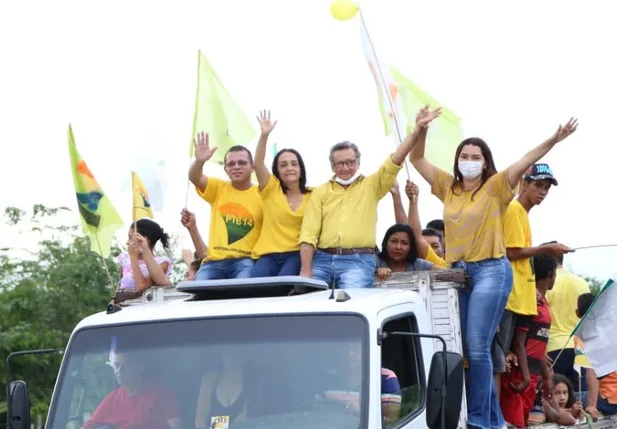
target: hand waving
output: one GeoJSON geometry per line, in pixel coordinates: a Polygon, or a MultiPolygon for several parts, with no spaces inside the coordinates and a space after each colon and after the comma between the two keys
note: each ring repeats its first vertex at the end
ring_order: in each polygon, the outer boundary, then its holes
{"type": "Polygon", "coordinates": [[[218,148],[215,146],[210,147],[209,140],[209,133],[199,132],[193,141],[195,149],[195,156],[196,160],[202,162],[206,162],[211,159],[213,155],[218,148]]]}
{"type": "Polygon", "coordinates": [[[272,122],[270,118],[270,110],[262,110],[257,118],[260,124],[261,133],[265,135],[269,135],[275,127],[277,123],[277,121],[272,122]]]}
{"type": "Polygon", "coordinates": [[[428,105],[421,109],[418,113],[416,117],[416,126],[420,128],[424,128],[428,127],[429,123],[440,116],[441,112],[441,107],[431,111],[428,105]]]}
{"type": "Polygon", "coordinates": [[[570,118],[570,120],[564,125],[560,125],[558,129],[551,138],[554,143],[558,143],[562,141],[575,132],[578,126],[578,120],[574,118],[570,118]]]}

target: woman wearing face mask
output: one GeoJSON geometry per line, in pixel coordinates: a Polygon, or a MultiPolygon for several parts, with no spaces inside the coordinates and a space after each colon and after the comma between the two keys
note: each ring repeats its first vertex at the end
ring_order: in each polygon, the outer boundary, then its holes
{"type": "Polygon", "coordinates": [[[259,189],[263,202],[263,221],[261,234],[253,250],[252,258],[256,260],[251,273],[251,277],[264,277],[284,275],[298,275],[300,270],[300,260],[298,240],[306,206],[311,191],[306,185],[306,171],[303,160],[299,153],[293,149],[283,149],[274,156],[271,175],[265,164],[265,156],[268,137],[276,125],[276,121],[272,122],[270,118],[270,112],[263,111],[258,118],[261,129],[261,135],[255,153],[255,169],[259,185],[259,189]]]}
{"type": "Polygon", "coordinates": [[[408,138],[416,142],[410,154],[410,160],[416,169],[431,186],[433,192],[444,204],[445,239],[447,248],[446,261],[455,268],[464,268],[471,278],[471,287],[459,293],[462,332],[464,337],[464,351],[469,364],[468,426],[472,428],[495,429],[505,425],[496,394],[494,382],[490,347],[512,287],[512,269],[507,259],[503,236],[503,216],[525,171],[546,154],[559,142],[563,140],[577,129],[577,121],[572,119],[564,126],[560,126],[550,138],[529,152],[505,170],[497,172],[489,146],[480,138],[467,138],[457,147],[453,170],[454,175],[438,168],[424,157],[426,137],[429,123],[440,115],[440,109],[431,111],[426,107],[416,116],[416,127],[408,138]],[[474,316],[468,319],[467,314],[474,316]]]}

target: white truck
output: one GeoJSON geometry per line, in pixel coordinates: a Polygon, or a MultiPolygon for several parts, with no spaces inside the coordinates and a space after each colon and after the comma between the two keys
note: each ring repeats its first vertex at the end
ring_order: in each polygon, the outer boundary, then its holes
{"type": "MultiPolygon", "coordinates": [[[[45,429],[79,429],[88,421],[103,399],[118,386],[110,361],[123,352],[138,353],[144,364],[145,376],[158,379],[171,389],[176,399],[183,428],[194,428],[199,418],[199,399],[205,374],[221,370],[222,358],[242,361],[245,377],[252,375],[250,385],[259,387],[253,399],[255,403],[242,419],[228,421],[223,427],[231,429],[292,428],[416,428],[447,429],[465,428],[464,374],[456,287],[462,287],[462,272],[445,271],[394,274],[391,279],[371,289],[329,290],[325,283],[299,277],[285,277],[179,283],[175,289],[151,288],[140,298],[85,318],[75,328],[67,344],[48,413],[45,429]],[[382,368],[395,373],[401,387],[401,406],[395,419],[382,415],[382,368]],[[353,367],[357,369],[353,394],[357,402],[355,407],[343,406],[325,395],[353,367]],[[350,364],[351,349],[359,351],[355,366],[350,364]]],[[[7,429],[30,429],[30,415],[26,382],[14,380],[8,388],[9,412],[7,429]]],[[[616,427],[612,419],[601,419],[595,428],[616,427]]],[[[208,420],[208,427],[216,427],[214,418],[208,420]]]]}

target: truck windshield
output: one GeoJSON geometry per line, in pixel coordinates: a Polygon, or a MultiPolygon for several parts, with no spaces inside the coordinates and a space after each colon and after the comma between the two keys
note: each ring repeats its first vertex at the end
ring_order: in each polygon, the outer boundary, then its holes
{"type": "Polygon", "coordinates": [[[309,428],[359,428],[366,419],[367,353],[368,326],[365,320],[358,315],[289,315],[273,317],[240,317],[157,322],[83,329],[73,337],[66,352],[49,415],[49,429],[161,429],[200,428],[243,429],[304,427],[309,428]]]}

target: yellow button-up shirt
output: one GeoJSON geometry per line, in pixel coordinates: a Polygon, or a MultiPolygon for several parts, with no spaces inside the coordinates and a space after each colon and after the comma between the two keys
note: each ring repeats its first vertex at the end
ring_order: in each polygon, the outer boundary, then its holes
{"type": "Polygon", "coordinates": [[[334,248],[339,246],[344,249],[375,247],[376,241],[377,207],[380,200],[388,193],[395,181],[401,166],[394,164],[389,156],[377,172],[366,177],[362,176],[347,188],[343,187],[332,179],[327,183],[314,189],[306,207],[299,242],[310,244],[317,248],[334,248]]]}

